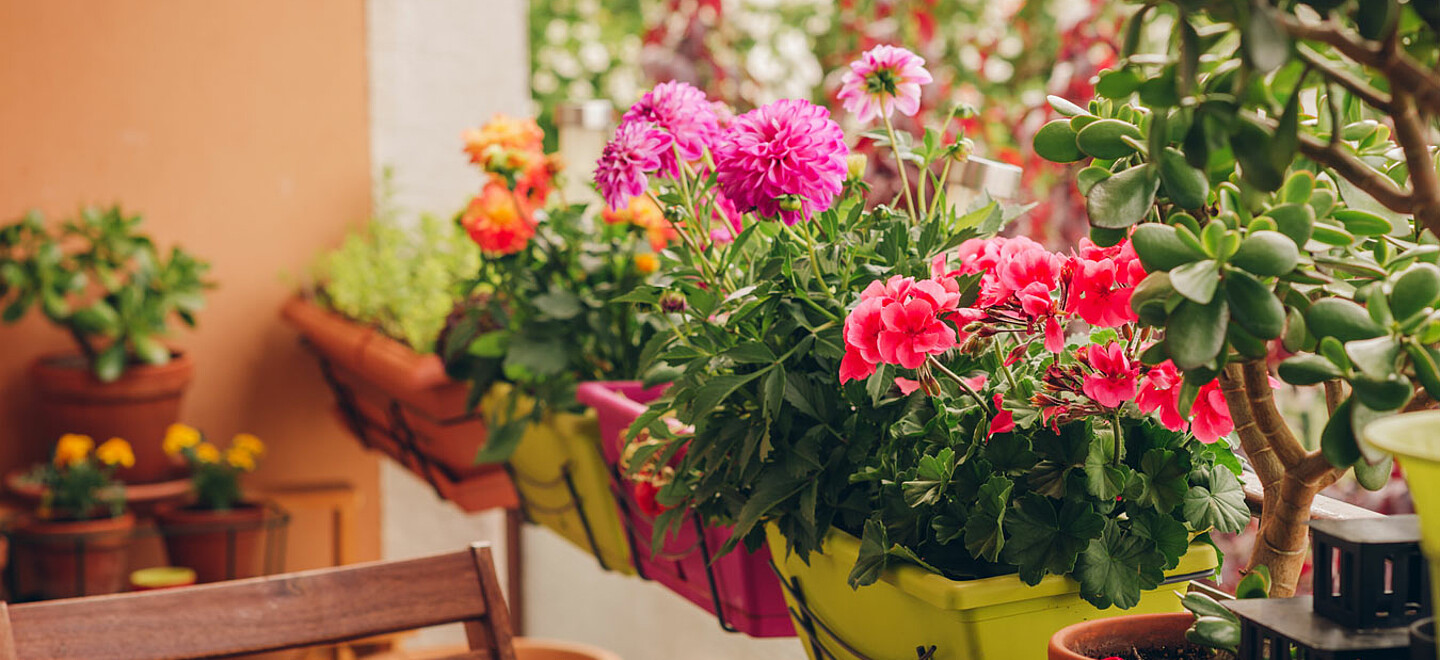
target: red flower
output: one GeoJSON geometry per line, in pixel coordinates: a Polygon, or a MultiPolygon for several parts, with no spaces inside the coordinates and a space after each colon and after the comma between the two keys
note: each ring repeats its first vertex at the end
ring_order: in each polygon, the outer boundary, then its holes
{"type": "Polygon", "coordinates": [[[1075,314],[1091,325],[1101,327],[1116,327],[1138,319],[1129,304],[1133,289],[1126,285],[1129,274],[1119,268],[1114,260],[1108,258],[1095,261],[1078,258],[1072,261],[1073,272],[1066,311],[1075,314]]]}
{"type": "Polygon", "coordinates": [[[1212,443],[1219,438],[1228,434],[1235,428],[1217,379],[1200,388],[1197,398],[1192,408],[1193,417],[1191,431],[1195,437],[1205,443],[1212,443]]]}
{"type": "Polygon", "coordinates": [[[1172,431],[1183,431],[1186,426],[1186,421],[1179,411],[1179,398],[1183,377],[1171,361],[1166,361],[1149,369],[1142,380],[1136,402],[1141,412],[1150,413],[1158,411],[1161,424],[1172,431]]]}
{"type": "Polygon", "coordinates": [[[1002,408],[1003,398],[1001,394],[997,393],[993,397],[993,403],[997,413],[991,421],[987,433],[987,437],[992,436],[997,433],[1004,433],[1012,431],[1015,427],[1013,412],[1002,408]]]}
{"type": "Polygon", "coordinates": [[[1090,366],[1096,370],[1085,375],[1082,387],[1083,393],[1104,407],[1111,408],[1119,407],[1136,396],[1138,367],[1133,365],[1125,354],[1123,346],[1118,341],[1099,347],[1091,347],[1087,354],[1090,366]]]}
{"type": "Polygon", "coordinates": [[[883,361],[911,369],[918,368],[928,356],[943,353],[956,345],[957,339],[955,329],[940,320],[936,306],[926,299],[915,298],[905,302],[891,303],[882,310],[880,315],[883,326],[878,339],[878,345],[883,361]]]}
{"type": "Polygon", "coordinates": [[[658,516],[663,513],[669,508],[658,503],[656,498],[659,488],[648,481],[632,481],[631,486],[631,494],[641,512],[652,517],[658,516]]]}
{"type": "Polygon", "coordinates": [[[528,244],[535,231],[530,211],[516,199],[515,195],[498,181],[492,180],[484,188],[480,194],[473,198],[461,218],[461,224],[485,253],[496,255],[507,255],[520,251],[528,244]]]}

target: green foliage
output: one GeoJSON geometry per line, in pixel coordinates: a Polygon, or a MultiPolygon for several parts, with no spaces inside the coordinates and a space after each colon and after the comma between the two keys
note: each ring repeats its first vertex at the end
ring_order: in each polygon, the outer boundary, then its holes
{"type": "Polygon", "coordinates": [[[210,265],[174,247],[165,257],[149,237],[138,232],[142,217],[126,215],[117,205],[106,209],[87,208],[57,226],[48,224],[37,211],[0,228],[0,301],[5,302],[0,318],[7,323],[19,321],[32,306],[70,334],[98,379],[107,383],[118,379],[128,365],[140,363],[159,365],[169,362],[172,351],[162,343],[173,317],[193,328],[197,313],[204,307],[204,290],[213,285],[204,278],[210,265]]]}
{"type": "MultiPolygon", "coordinates": [[[[1434,186],[1411,170],[1435,167],[1429,155],[1411,157],[1417,138],[1407,135],[1402,105],[1412,92],[1376,92],[1395,80],[1395,66],[1348,51],[1370,69],[1333,52],[1358,36],[1383,40],[1392,62],[1434,64],[1436,37],[1420,4],[1304,2],[1337,20],[1322,27],[1305,11],[1248,3],[1185,0],[1158,3],[1135,15],[1132,34],[1144,34],[1143,23],[1164,19],[1181,38],[1155,45],[1164,55],[1140,53],[1100,76],[1102,97],[1079,111],[1073,103],[1054,104],[1078,130],[1072,146],[1058,127],[1037,137],[1036,151],[1061,163],[1075,160],[1073,150],[1093,159],[1082,178],[1092,226],[1109,231],[1134,227],[1134,248],[1151,274],[1137,291],[1133,303],[1143,322],[1166,331],[1151,359],[1172,359],[1192,382],[1207,382],[1232,362],[1264,358],[1268,341],[1279,339],[1293,356],[1279,366],[1280,378],[1298,386],[1345,381],[1352,393],[1334,412],[1322,435],[1322,452],[1337,468],[1365,464],[1368,485],[1378,485],[1371,468],[1387,459],[1359,441],[1364,424],[1377,415],[1405,409],[1419,388],[1440,396],[1435,344],[1440,340],[1440,241],[1406,213],[1429,212],[1417,195],[1403,200],[1402,190],[1434,186]],[[1325,41],[1296,40],[1308,30],[1329,35],[1325,41]],[[1146,93],[1146,89],[1175,89],[1175,95],[1146,93]]],[[[1205,500],[1186,497],[1198,511],[1205,500]]]]}
{"type": "Polygon", "coordinates": [[[340,247],[320,258],[312,269],[319,302],[355,322],[368,325],[422,353],[432,353],[447,317],[480,264],[479,252],[457,223],[422,214],[416,223],[403,222],[389,202],[391,195],[383,190],[379,202],[380,212],[366,226],[349,234],[340,247]]]}
{"type": "MultiPolygon", "coordinates": [[[[1190,592],[1181,597],[1182,605],[1197,618],[1186,632],[1186,639],[1192,643],[1209,648],[1236,654],[1241,640],[1241,622],[1237,616],[1212,597],[1198,592],[1190,592]]],[[[1269,569],[1263,565],[1257,567],[1242,579],[1236,590],[1236,599],[1266,598],[1270,588],[1269,569]]]]}
{"type": "Polygon", "coordinates": [[[517,385],[500,418],[491,421],[492,434],[477,460],[485,462],[504,461],[523,438],[523,428],[549,410],[577,410],[574,391],[580,381],[640,378],[641,350],[656,333],[661,319],[621,298],[647,281],[635,257],[648,253],[644,228],[631,224],[602,222],[580,205],[550,209],[536,227],[536,235],[525,248],[511,255],[483,257],[448,321],[437,348],[451,377],[472,382],[472,401],[477,401],[497,381],[517,385]],[[516,398],[522,393],[535,398],[534,408],[517,411],[516,398]]]}

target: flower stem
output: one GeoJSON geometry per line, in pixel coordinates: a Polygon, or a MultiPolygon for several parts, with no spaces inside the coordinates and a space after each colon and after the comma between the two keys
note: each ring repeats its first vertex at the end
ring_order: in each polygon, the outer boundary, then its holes
{"type": "Polygon", "coordinates": [[[899,151],[895,131],[887,109],[882,99],[881,114],[886,130],[891,142],[891,149],[895,157],[901,179],[903,192],[912,221],[918,221],[919,218],[906,171],[906,164],[899,151]]]}
{"type": "Polygon", "coordinates": [[[1117,410],[1112,416],[1111,420],[1114,438],[1114,449],[1113,464],[1118,466],[1122,463],[1123,445],[1123,435],[1119,413],[1117,410]]]}
{"type": "Polygon", "coordinates": [[[932,356],[927,357],[932,366],[950,379],[963,391],[976,401],[979,406],[988,413],[990,412],[990,404],[985,400],[959,376],[946,367],[932,356]]]}

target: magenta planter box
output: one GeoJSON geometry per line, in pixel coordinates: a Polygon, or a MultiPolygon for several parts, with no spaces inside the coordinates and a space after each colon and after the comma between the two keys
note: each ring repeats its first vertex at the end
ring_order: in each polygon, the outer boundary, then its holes
{"type": "Polygon", "coordinates": [[[639,508],[619,466],[628,428],[646,409],[647,403],[662,394],[664,386],[646,389],[637,380],[581,383],[576,399],[596,410],[604,456],[612,475],[612,488],[619,503],[622,520],[632,543],[632,555],[641,576],[659,583],[719,618],[722,627],[756,637],[788,637],[796,635],[778,579],[771,567],[769,550],[764,546],[752,554],[742,546],[714,562],[707,572],[706,561],[731,535],[731,527],[701,527],[693,516],[676,535],[669,535],[659,553],[652,552],[654,520],[639,508]]]}

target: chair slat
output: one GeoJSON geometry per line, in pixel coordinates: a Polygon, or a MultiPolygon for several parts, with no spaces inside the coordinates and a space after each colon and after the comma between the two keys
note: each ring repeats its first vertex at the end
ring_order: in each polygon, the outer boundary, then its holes
{"type": "Polygon", "coordinates": [[[0,660],[18,660],[16,653],[8,607],[5,602],[0,601],[0,660]]]}
{"type": "MultiPolygon", "coordinates": [[[[492,597],[487,588],[495,582],[489,548],[480,546],[465,551],[412,560],[366,564],[177,589],[16,605],[8,609],[17,657],[57,660],[147,660],[165,658],[203,658],[329,643],[459,621],[488,623],[499,588],[492,597]],[[480,564],[491,570],[488,579],[476,573],[480,564]]],[[[502,646],[485,645],[501,660],[512,659],[508,627],[495,636],[502,646]]]]}

